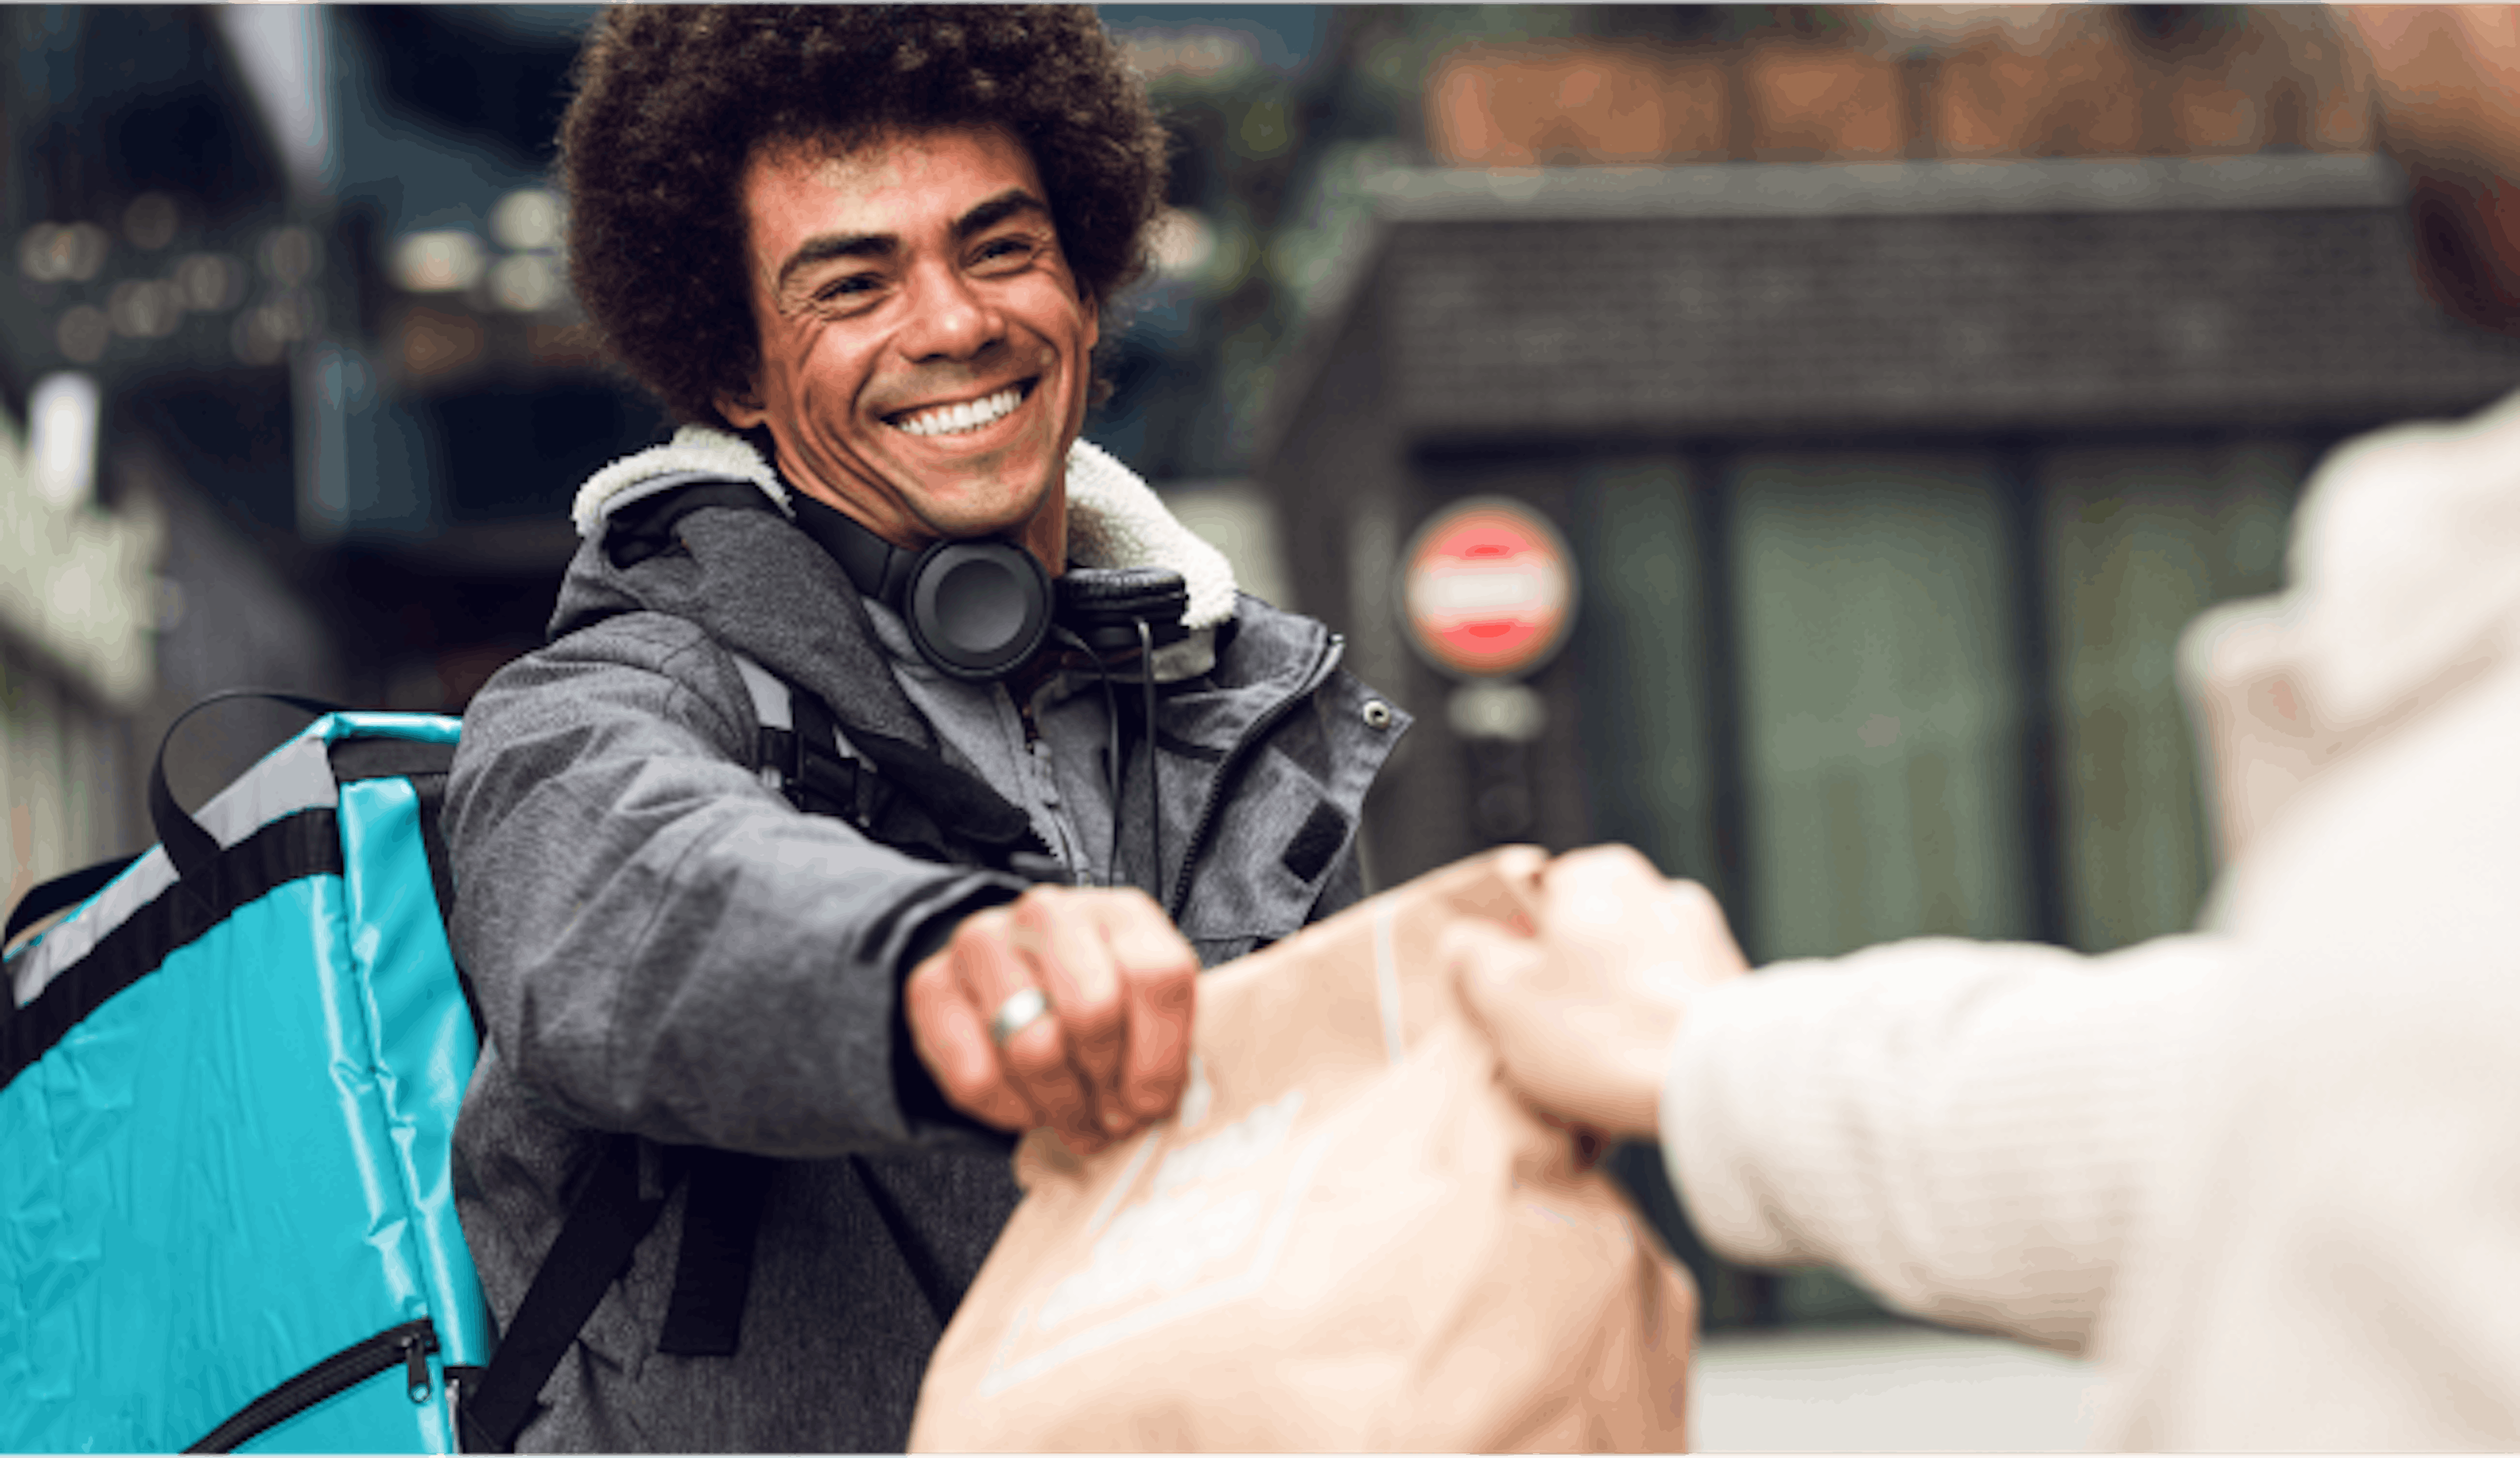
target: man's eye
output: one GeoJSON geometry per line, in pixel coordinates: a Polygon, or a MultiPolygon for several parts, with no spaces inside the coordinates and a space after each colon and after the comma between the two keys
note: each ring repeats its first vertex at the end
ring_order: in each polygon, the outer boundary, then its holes
{"type": "Polygon", "coordinates": [[[981,264],[1002,263],[1029,256],[1034,251],[1034,246],[1030,241],[1018,238],[1002,238],[985,241],[975,250],[975,260],[981,264]]]}
{"type": "Polygon", "coordinates": [[[869,275],[850,275],[832,280],[817,288],[812,296],[816,302],[823,303],[845,301],[872,292],[878,287],[877,281],[869,275]]]}

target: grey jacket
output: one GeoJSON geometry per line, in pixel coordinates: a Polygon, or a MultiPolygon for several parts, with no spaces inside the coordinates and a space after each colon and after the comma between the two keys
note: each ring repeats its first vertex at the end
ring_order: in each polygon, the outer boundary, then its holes
{"type": "MultiPolygon", "coordinates": [[[[661,1145],[701,1145],[773,1157],[739,1351],[727,1357],[660,1355],[655,1346],[680,1247],[680,1193],[543,1391],[548,1409],[522,1435],[525,1450],[825,1450],[900,1448],[932,1344],[1016,1201],[1004,1139],[951,1112],[907,1048],[896,993],[908,966],[963,916],[1019,891],[1012,877],[888,849],[841,820],[799,814],[759,779],[753,707],[728,647],[826,700],[846,730],[886,736],[952,756],[900,692],[854,590],[823,551],[779,514],[713,508],[683,519],[677,548],[621,570],[590,540],[568,570],[547,646],[503,668],[471,705],[443,817],[458,886],[455,949],[479,992],[490,1032],[455,1135],[454,1177],[461,1215],[494,1313],[511,1318],[608,1130],[640,1134],[645,1177],[658,1187],[661,1145]]],[[[1242,597],[1206,676],[1168,687],[1161,707],[1165,873],[1178,924],[1209,966],[1286,934],[1361,894],[1353,836],[1366,791],[1406,722],[1336,667],[1340,642],[1320,624],[1242,597]]]]}

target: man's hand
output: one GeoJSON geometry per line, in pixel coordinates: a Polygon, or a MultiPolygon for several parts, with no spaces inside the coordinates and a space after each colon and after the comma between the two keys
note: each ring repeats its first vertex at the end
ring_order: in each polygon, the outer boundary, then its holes
{"type": "Polygon", "coordinates": [[[944,949],[920,964],[904,985],[905,1015],[920,1058],[951,1105],[983,1122],[1012,1131],[1048,1124],[1078,1154],[1090,1154],[1172,1113],[1186,1083],[1198,966],[1196,955],[1151,899],[1139,890],[1036,887],[1011,904],[967,917],[944,949]],[[997,1043],[991,1025],[1003,1007],[1029,988],[1046,997],[1049,1010],[997,1043]]]}
{"type": "Polygon", "coordinates": [[[1536,935],[1527,938],[1485,924],[1462,926],[1449,934],[1443,953],[1469,1011],[1486,1026],[1515,1088],[1541,1111],[1615,1138],[1653,1135],[1668,1051],[1690,994],[1745,973],[1748,967],[1712,895],[1695,883],[1667,881],[1642,855],[1623,845],[1571,852],[1549,865],[1541,882],[1536,935]]]}

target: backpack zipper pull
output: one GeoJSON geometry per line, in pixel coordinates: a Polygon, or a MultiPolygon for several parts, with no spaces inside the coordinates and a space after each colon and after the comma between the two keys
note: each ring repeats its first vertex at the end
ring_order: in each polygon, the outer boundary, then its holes
{"type": "Polygon", "coordinates": [[[416,1404],[426,1402],[430,1395],[432,1387],[420,1334],[412,1333],[404,1337],[401,1344],[406,1361],[409,1398],[416,1404]]]}

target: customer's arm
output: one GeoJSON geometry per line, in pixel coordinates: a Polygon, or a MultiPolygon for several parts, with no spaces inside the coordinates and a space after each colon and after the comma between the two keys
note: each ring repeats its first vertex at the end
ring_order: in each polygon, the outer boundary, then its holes
{"type": "Polygon", "coordinates": [[[2064,1350],[2081,1350],[2112,1294],[2120,1251],[2176,1113],[2164,1105],[2171,1060],[2184,1057],[2185,996],[2218,956],[2210,939],[2175,936],[2096,959],[2043,946],[1935,938],[1890,944],[1832,961],[1780,964],[1693,1000],[1673,1044],[1659,1109],[1665,1158],[1700,1234],[1732,1259],[1757,1264],[1827,1263],[1844,1268],[1893,1304],[1936,1320],[1988,1329],[2064,1350]]]}
{"type": "MultiPolygon", "coordinates": [[[[623,615],[510,664],[472,702],[451,780],[445,821],[458,883],[457,950],[480,991],[497,1053],[562,1116],[589,1125],[796,1159],[974,1135],[970,1114],[1002,1127],[1041,1121],[1031,1109],[1009,1120],[972,1107],[976,1082],[943,1091],[902,1018],[902,980],[912,961],[971,917],[1011,901],[1021,888],[1008,877],[923,861],[873,843],[839,820],[798,814],[748,769],[755,724],[733,664],[687,622],[652,615],[623,615]]],[[[956,937],[957,956],[1004,954],[1010,938],[1045,930],[999,913],[1000,939],[956,937]]],[[[1184,982],[1196,961],[1182,943],[1184,982]]]]}
{"type": "Polygon", "coordinates": [[[1719,912],[1700,888],[1663,882],[1641,857],[1617,848],[1566,856],[1549,870],[1537,940],[1470,935],[1456,946],[1465,995],[1496,1037],[1509,1076],[1541,1107],[1615,1134],[1659,1134],[1676,1184],[1699,1233],[1727,1257],[1753,1264],[1833,1263],[1906,1310],[2070,1350],[2082,1346],[2110,1291],[2119,1246],[2167,1120],[2158,1073],[2182,1049],[2183,996],[2218,955],[2205,938],[2168,938],[2096,960],[2043,946],[1929,939],[1883,946],[1835,961],[1781,964],[1747,979],[1719,912]]]}

